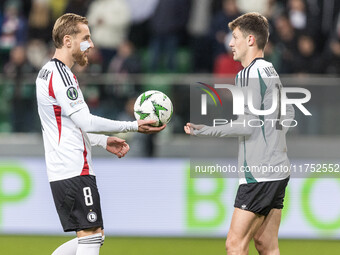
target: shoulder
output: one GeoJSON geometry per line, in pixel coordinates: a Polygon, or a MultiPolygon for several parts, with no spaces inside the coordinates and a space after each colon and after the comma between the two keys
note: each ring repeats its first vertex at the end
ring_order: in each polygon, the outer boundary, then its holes
{"type": "Polygon", "coordinates": [[[253,84],[257,84],[258,82],[259,77],[261,80],[267,78],[279,78],[279,77],[275,69],[272,64],[272,63],[267,61],[262,58],[255,58],[251,63],[237,74],[236,79],[236,83],[237,83],[242,87],[248,87],[250,83],[253,84]],[[253,83],[252,82],[253,78],[257,82],[253,83]]]}
{"type": "Polygon", "coordinates": [[[49,80],[51,76],[54,71],[54,66],[51,62],[50,60],[49,62],[48,62],[40,69],[37,77],[37,81],[41,80],[45,81],[49,80]]]}
{"type": "Polygon", "coordinates": [[[39,73],[38,78],[42,75],[44,74],[45,77],[48,72],[48,74],[49,78],[53,72],[53,77],[57,76],[59,75],[57,63],[52,59],[46,63],[40,70],[39,73]]]}
{"type": "Polygon", "coordinates": [[[65,69],[65,64],[57,59],[51,59],[48,63],[51,68],[52,69],[59,74],[61,74],[62,69],[65,69]]]}
{"type": "Polygon", "coordinates": [[[237,74],[236,79],[241,87],[248,87],[249,83],[249,81],[253,78],[258,78],[257,69],[257,62],[260,60],[258,59],[254,59],[248,66],[243,69],[237,74]]]}
{"type": "Polygon", "coordinates": [[[279,77],[279,76],[274,67],[272,63],[267,61],[263,59],[258,59],[254,64],[253,72],[256,71],[256,73],[252,73],[258,77],[260,76],[263,78],[275,78],[279,77]]]}
{"type": "Polygon", "coordinates": [[[74,75],[70,69],[62,62],[57,59],[52,59],[49,63],[51,64],[53,71],[53,80],[57,79],[63,83],[66,87],[68,86],[72,86],[73,84],[74,75]]]}

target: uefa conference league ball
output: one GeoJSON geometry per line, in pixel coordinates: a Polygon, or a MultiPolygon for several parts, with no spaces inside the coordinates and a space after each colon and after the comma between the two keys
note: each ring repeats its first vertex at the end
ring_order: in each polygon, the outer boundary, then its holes
{"type": "Polygon", "coordinates": [[[169,122],[172,116],[173,112],[173,106],[171,101],[168,96],[163,93],[159,91],[154,90],[150,90],[141,94],[137,99],[134,105],[134,115],[137,120],[154,120],[157,122],[151,125],[156,126],[161,126],[169,122]]]}

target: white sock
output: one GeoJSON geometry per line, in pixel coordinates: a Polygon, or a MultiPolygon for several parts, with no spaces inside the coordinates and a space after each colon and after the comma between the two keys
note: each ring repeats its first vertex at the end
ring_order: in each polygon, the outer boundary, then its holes
{"type": "Polygon", "coordinates": [[[102,239],[102,235],[101,233],[97,233],[97,234],[87,236],[79,238],[78,239],[78,246],[77,250],[76,255],[99,255],[99,251],[101,246],[102,239]]]}
{"type": "Polygon", "coordinates": [[[75,238],[63,244],[56,249],[52,254],[53,255],[75,255],[77,251],[78,243],[78,238],[75,238]]]}
{"type": "Polygon", "coordinates": [[[105,239],[105,235],[102,236],[101,246],[103,246],[105,239]]]}

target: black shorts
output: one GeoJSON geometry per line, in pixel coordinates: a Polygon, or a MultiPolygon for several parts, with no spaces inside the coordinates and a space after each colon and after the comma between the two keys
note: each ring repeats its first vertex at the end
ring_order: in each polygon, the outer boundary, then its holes
{"type": "Polygon", "coordinates": [[[56,208],[63,228],[65,232],[74,231],[78,231],[95,227],[101,227],[103,230],[103,224],[99,193],[97,188],[95,176],[87,175],[85,176],[79,176],[63,180],[51,182],[50,184],[56,208]]]}
{"type": "Polygon", "coordinates": [[[289,181],[289,177],[283,180],[263,182],[246,184],[241,184],[238,189],[235,201],[234,207],[253,212],[254,213],[263,215],[267,216],[269,214],[270,210],[274,208],[279,209],[283,209],[283,204],[285,193],[285,189],[289,181]]]}

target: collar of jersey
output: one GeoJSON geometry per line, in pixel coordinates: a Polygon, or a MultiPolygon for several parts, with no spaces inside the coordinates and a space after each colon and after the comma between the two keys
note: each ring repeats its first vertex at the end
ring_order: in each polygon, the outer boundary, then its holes
{"type": "Polygon", "coordinates": [[[57,62],[61,63],[61,64],[69,69],[69,67],[68,66],[58,59],[56,58],[54,58],[49,61],[52,61],[57,62]]]}
{"type": "Polygon", "coordinates": [[[264,60],[264,58],[263,57],[259,57],[254,59],[253,60],[247,67],[251,65],[257,60],[264,60]]]}

